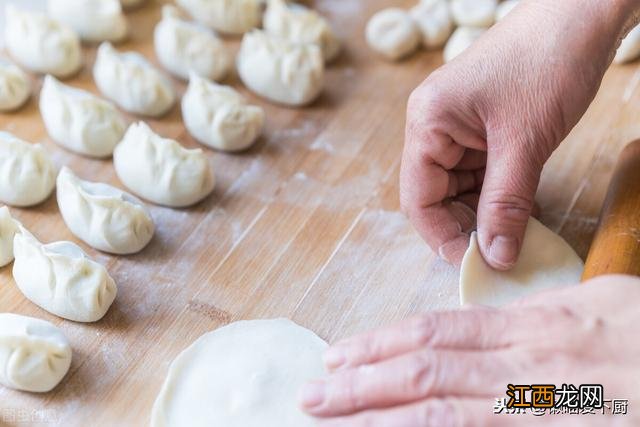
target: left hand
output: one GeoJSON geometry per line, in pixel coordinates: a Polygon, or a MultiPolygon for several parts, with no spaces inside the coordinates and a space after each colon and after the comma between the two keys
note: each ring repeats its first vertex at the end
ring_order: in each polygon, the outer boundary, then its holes
{"type": "Polygon", "coordinates": [[[308,413],[320,418],[319,427],[337,427],[518,426],[538,423],[555,426],[640,426],[640,309],[640,279],[623,276],[604,276],[579,286],[541,293],[501,309],[471,307],[456,311],[429,313],[395,326],[336,343],[325,355],[325,362],[330,372],[329,378],[308,384],[301,393],[301,403],[308,413]],[[508,383],[517,384],[603,384],[605,399],[629,399],[629,414],[625,416],[608,416],[580,415],[567,417],[558,415],[532,416],[492,414],[495,397],[505,397],[508,383]]]}

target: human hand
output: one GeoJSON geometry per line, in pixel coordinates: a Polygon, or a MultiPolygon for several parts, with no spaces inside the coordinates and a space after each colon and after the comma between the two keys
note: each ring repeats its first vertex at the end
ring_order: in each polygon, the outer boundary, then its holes
{"type": "Polygon", "coordinates": [[[486,261],[494,268],[503,270],[512,267],[517,259],[543,166],[559,143],[563,140],[584,113],[597,92],[604,73],[612,59],[622,34],[629,26],[631,12],[640,8],[627,0],[604,2],[597,0],[523,0],[509,16],[494,27],[470,49],[432,74],[412,93],[408,104],[406,136],[400,179],[401,205],[419,233],[439,256],[452,263],[459,264],[469,243],[469,232],[477,226],[480,249],[486,261]]]}
{"type": "Polygon", "coordinates": [[[327,379],[310,383],[301,393],[302,406],[307,412],[320,418],[319,427],[366,427],[523,426],[539,422],[547,426],[635,426],[640,425],[640,329],[640,279],[623,276],[603,276],[579,286],[541,293],[500,309],[472,307],[457,311],[429,313],[391,327],[339,342],[326,351],[325,362],[330,373],[327,379]],[[616,398],[629,400],[629,415],[611,417],[584,415],[569,418],[555,415],[533,416],[492,414],[495,397],[504,397],[509,384],[603,384],[605,399],[616,398]]]}

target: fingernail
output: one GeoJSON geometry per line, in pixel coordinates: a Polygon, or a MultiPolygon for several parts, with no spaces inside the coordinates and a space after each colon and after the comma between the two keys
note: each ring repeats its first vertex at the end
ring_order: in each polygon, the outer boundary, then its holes
{"type": "Polygon", "coordinates": [[[322,404],[324,400],[325,394],[325,386],[323,382],[316,381],[306,384],[303,388],[300,395],[300,402],[304,408],[313,408],[318,406],[322,404]]]}
{"type": "Polygon", "coordinates": [[[516,262],[518,247],[518,242],[515,238],[502,236],[496,236],[492,241],[489,250],[489,255],[490,261],[499,266],[506,268],[512,267],[516,262]]]}
{"type": "Polygon", "coordinates": [[[332,347],[327,350],[324,354],[323,358],[325,366],[330,370],[338,368],[346,363],[346,358],[343,350],[336,347],[332,347]]]}

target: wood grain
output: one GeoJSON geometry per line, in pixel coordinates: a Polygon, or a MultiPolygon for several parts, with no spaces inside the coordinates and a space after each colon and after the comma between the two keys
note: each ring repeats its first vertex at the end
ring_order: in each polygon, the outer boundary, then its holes
{"type": "MultiPolygon", "coordinates": [[[[403,138],[406,99],[413,88],[441,63],[441,52],[422,52],[396,65],[381,61],[366,48],[363,34],[366,20],[374,11],[391,4],[409,7],[414,1],[364,0],[317,0],[316,6],[331,19],[345,42],[345,52],[328,71],[325,92],[313,106],[297,110],[273,106],[247,92],[233,75],[228,82],[266,110],[268,119],[264,137],[250,150],[237,156],[206,150],[215,168],[218,185],[213,195],[192,209],[176,210],[151,206],[158,233],[143,253],[128,257],[114,257],[92,250],[72,236],[61,219],[54,197],[33,209],[11,209],[43,242],[67,239],[80,244],[96,260],[105,264],[119,285],[118,298],[104,320],[87,326],[56,318],[26,300],[14,285],[10,267],[0,270],[0,310],[43,318],[61,327],[75,348],[71,371],[59,387],[43,396],[0,388],[0,417],[7,425],[27,425],[2,416],[44,410],[50,424],[69,426],[132,426],[145,424],[170,362],[197,337],[232,320],[287,316],[330,341],[428,310],[458,307],[457,270],[434,257],[398,209],[398,175],[403,138]]],[[[640,136],[637,65],[611,69],[593,106],[545,168],[538,197],[543,210],[543,221],[562,234],[584,257],[591,240],[612,167],[623,142],[640,136]]],[[[16,114],[0,115],[0,127],[28,140],[45,144],[58,166],[69,165],[80,177],[120,186],[111,162],[85,159],[60,148],[48,139],[34,98],[16,114]]],[[[151,42],[153,26],[159,18],[159,5],[152,3],[129,14],[134,34],[119,49],[136,49],[156,63],[151,42]]],[[[185,132],[177,106],[164,119],[147,121],[158,132],[193,148],[199,145],[185,132]]],[[[67,82],[97,93],[90,72],[96,48],[87,47],[84,71],[67,82]]],[[[182,94],[186,85],[176,80],[175,85],[182,94]]],[[[237,39],[226,44],[237,50],[237,39]]]]}

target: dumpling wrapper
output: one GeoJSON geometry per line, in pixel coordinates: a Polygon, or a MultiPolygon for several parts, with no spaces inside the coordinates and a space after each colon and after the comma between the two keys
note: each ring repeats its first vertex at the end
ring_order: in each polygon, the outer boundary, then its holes
{"type": "Polygon", "coordinates": [[[312,332],[286,319],[242,321],[233,323],[202,336],[191,346],[180,354],[171,365],[168,376],[155,403],[151,418],[151,427],[189,426],[194,427],[222,426],[227,427],[312,427],[317,422],[298,407],[297,394],[301,386],[308,381],[325,375],[321,354],[327,349],[327,344],[312,332]]]}
{"type": "Polygon", "coordinates": [[[567,242],[534,218],[530,218],[527,227],[519,259],[515,266],[509,271],[496,271],[486,263],[480,251],[476,233],[472,233],[469,247],[463,258],[460,277],[460,304],[478,304],[497,307],[502,306],[522,297],[547,289],[578,284],[584,269],[584,263],[567,242]]]}

